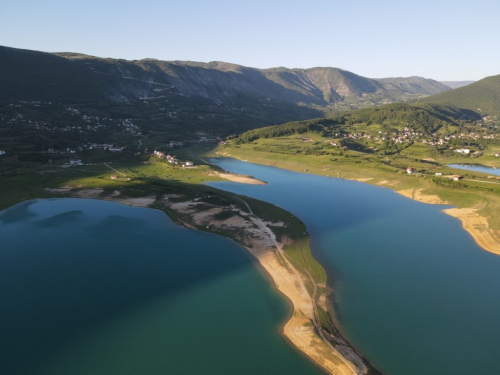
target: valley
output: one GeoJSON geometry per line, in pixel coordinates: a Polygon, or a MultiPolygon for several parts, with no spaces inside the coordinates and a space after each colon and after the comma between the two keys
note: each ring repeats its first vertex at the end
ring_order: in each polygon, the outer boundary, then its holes
{"type": "MultiPolygon", "coordinates": [[[[492,254],[500,254],[500,178],[496,174],[455,168],[452,164],[479,165],[500,168],[500,148],[498,75],[475,82],[453,82],[454,89],[430,78],[412,77],[370,79],[339,68],[288,69],[284,68],[257,69],[224,62],[209,62],[107,59],[75,53],[49,53],[0,47],[0,210],[20,203],[65,198],[101,200],[160,210],[182,227],[227,237],[246,249],[258,262],[275,287],[291,303],[288,320],[279,331],[316,365],[331,374],[380,374],[387,364],[376,356],[365,357],[365,351],[373,355],[373,349],[360,344],[342,330],[342,319],[335,306],[337,276],[331,264],[326,268],[313,251],[317,240],[303,219],[280,205],[313,200],[314,185],[334,187],[348,195],[341,182],[347,180],[390,189],[417,202],[451,206],[442,210],[459,220],[478,246],[492,254]],[[280,171],[295,186],[308,182],[308,194],[293,197],[268,169],[236,163],[237,169],[254,170],[273,179],[270,187],[265,178],[231,171],[234,162],[227,158],[298,172],[291,177],[280,171]],[[282,202],[280,194],[262,195],[257,192],[271,190],[278,186],[289,200],[282,202]]],[[[367,195],[378,194],[374,187],[363,186],[367,195]]],[[[299,206],[301,214],[308,215],[310,208],[299,206]]],[[[339,216],[350,216],[347,205],[339,216]]],[[[412,202],[407,206],[425,215],[412,202]]],[[[385,198],[391,207],[397,200],[385,198]]],[[[352,217],[350,224],[362,219],[352,217]]],[[[384,212],[384,206],[377,207],[378,212],[384,212]]]]}

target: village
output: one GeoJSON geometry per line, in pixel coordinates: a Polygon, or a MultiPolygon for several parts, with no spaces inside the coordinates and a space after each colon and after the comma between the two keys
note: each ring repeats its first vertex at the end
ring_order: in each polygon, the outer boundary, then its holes
{"type": "Polygon", "coordinates": [[[127,118],[123,119],[115,119],[108,117],[102,117],[94,116],[82,113],[80,109],[69,107],[64,109],[61,114],[63,116],[51,116],[51,120],[39,118],[47,118],[43,109],[54,105],[50,102],[32,101],[20,101],[15,104],[8,104],[6,108],[16,108],[15,112],[11,115],[2,114],[0,118],[0,122],[10,125],[23,124],[36,131],[42,131],[54,134],[65,134],[69,133],[86,134],[97,133],[111,127],[123,127],[122,132],[126,132],[136,135],[142,135],[141,130],[139,126],[133,123],[132,119],[127,118]]]}
{"type": "MultiPolygon", "coordinates": [[[[365,149],[376,151],[383,148],[379,145],[387,145],[393,144],[393,147],[405,148],[412,144],[420,144],[429,146],[433,146],[443,151],[448,150],[467,157],[476,158],[483,155],[482,149],[485,145],[500,141],[500,135],[497,131],[497,126],[486,126],[481,122],[473,123],[471,128],[462,129],[460,132],[456,131],[450,134],[438,133],[427,134],[411,129],[407,123],[404,128],[386,132],[380,131],[371,134],[367,131],[357,132],[350,132],[341,130],[332,135],[335,139],[327,139],[325,142],[332,146],[347,149],[352,149],[356,150],[356,143],[360,145],[365,145],[365,149]]],[[[313,141],[309,138],[301,138],[304,142],[313,141]]],[[[499,158],[499,153],[494,155],[499,158]]]]}
{"type": "MultiPolygon", "coordinates": [[[[395,143],[403,143],[418,142],[430,145],[444,145],[455,139],[460,140],[471,140],[475,141],[483,139],[487,140],[492,139],[500,139],[499,134],[487,128],[481,133],[471,131],[467,133],[453,134],[449,135],[433,133],[432,135],[427,135],[423,133],[412,130],[406,125],[405,128],[401,130],[399,129],[395,132],[390,133],[379,131],[377,135],[372,135],[365,132],[355,133],[338,133],[334,136],[342,136],[343,138],[358,139],[363,139],[381,141],[391,140],[395,143]]],[[[496,125],[493,129],[497,129],[496,125]]]]}

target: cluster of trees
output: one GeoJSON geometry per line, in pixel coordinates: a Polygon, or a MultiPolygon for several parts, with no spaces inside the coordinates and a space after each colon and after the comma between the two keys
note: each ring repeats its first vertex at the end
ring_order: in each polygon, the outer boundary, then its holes
{"type": "Polygon", "coordinates": [[[235,138],[235,143],[238,144],[249,143],[262,138],[271,138],[287,136],[295,134],[300,134],[308,132],[316,132],[321,133],[325,131],[328,131],[329,127],[334,125],[336,121],[329,119],[316,119],[312,120],[308,120],[299,122],[290,122],[285,124],[272,126],[253,130],[246,132],[235,138]]]}

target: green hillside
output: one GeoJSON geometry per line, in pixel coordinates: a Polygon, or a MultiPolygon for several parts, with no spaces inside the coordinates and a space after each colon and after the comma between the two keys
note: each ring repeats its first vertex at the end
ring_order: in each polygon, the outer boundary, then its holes
{"type": "Polygon", "coordinates": [[[379,107],[359,110],[337,115],[327,119],[317,119],[302,121],[298,121],[252,130],[236,137],[238,143],[247,143],[262,138],[271,138],[311,132],[317,132],[326,135],[337,132],[365,132],[375,134],[379,132],[389,132],[407,127],[412,131],[428,135],[438,132],[451,132],[466,124],[479,120],[482,116],[472,111],[464,110],[448,105],[421,104],[415,105],[400,103],[402,104],[391,104],[379,107]]]}
{"type": "Polygon", "coordinates": [[[434,103],[449,103],[457,107],[469,109],[477,112],[484,116],[500,116],[500,75],[485,78],[481,80],[466,86],[446,92],[441,93],[428,97],[419,100],[419,102],[434,103]]]}

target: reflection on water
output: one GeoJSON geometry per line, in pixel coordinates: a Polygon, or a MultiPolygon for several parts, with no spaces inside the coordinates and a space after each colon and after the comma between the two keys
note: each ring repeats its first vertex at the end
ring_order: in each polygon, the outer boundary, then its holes
{"type": "Polygon", "coordinates": [[[134,208],[111,202],[77,199],[33,200],[0,212],[0,375],[60,375],[239,374],[318,374],[322,373],[289,345],[278,333],[289,312],[286,304],[259,271],[255,261],[241,248],[227,239],[178,227],[162,212],[143,208],[134,208]]]}

